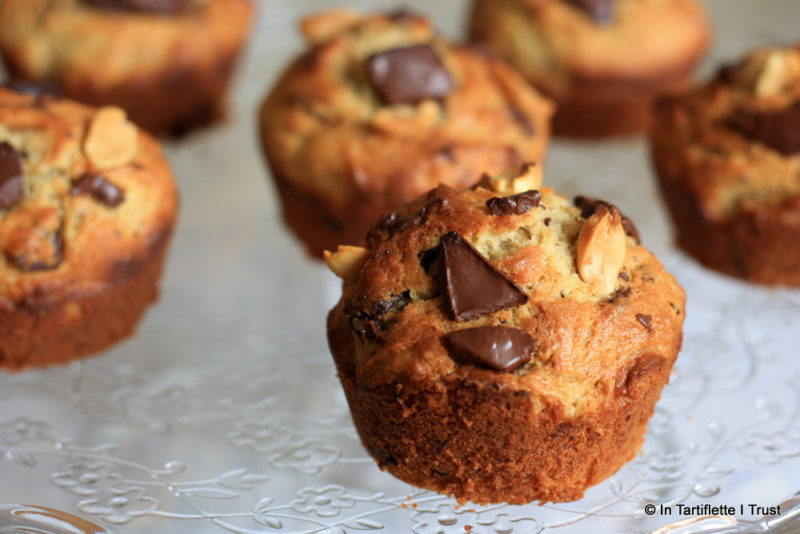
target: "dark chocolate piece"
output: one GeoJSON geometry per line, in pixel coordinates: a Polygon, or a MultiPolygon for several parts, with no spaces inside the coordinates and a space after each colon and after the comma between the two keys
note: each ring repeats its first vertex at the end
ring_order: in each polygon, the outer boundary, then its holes
{"type": "Polygon", "coordinates": [[[637,321],[645,327],[648,333],[652,333],[652,327],[651,323],[652,319],[652,316],[639,313],[637,313],[636,316],[637,321]]]}
{"type": "Polygon", "coordinates": [[[742,72],[744,64],[743,62],[738,62],[736,63],[727,63],[720,66],[717,70],[713,78],[714,81],[728,85],[733,85],[742,72]]]}
{"type": "Polygon", "coordinates": [[[628,298],[632,294],[632,290],[629,286],[625,288],[618,289],[612,293],[610,297],[607,299],[607,303],[612,304],[621,299],[628,298]]]}
{"type": "Polygon", "coordinates": [[[763,144],[785,155],[792,155],[800,152],[800,99],[783,110],[772,112],[760,112],[738,108],[726,120],[727,125],[747,137],[763,144]]]}
{"type": "Polygon", "coordinates": [[[535,190],[530,190],[525,192],[506,197],[493,197],[486,202],[487,207],[492,215],[498,216],[509,215],[520,215],[539,205],[541,198],[540,192],[535,190]]]}
{"type": "Polygon", "coordinates": [[[530,361],[536,346],[534,338],[526,332],[520,329],[503,326],[481,326],[451,332],[445,335],[445,340],[451,355],[456,361],[482,366],[501,371],[511,372],[530,361]]]}
{"type": "Polygon", "coordinates": [[[186,8],[187,0],[84,0],[93,7],[108,10],[117,11],[140,12],[162,14],[177,14],[181,12],[186,8]]]}
{"type": "Polygon", "coordinates": [[[588,14],[596,23],[601,24],[609,23],[613,18],[614,13],[613,6],[613,0],[566,0],[572,5],[588,14]]]}
{"type": "Polygon", "coordinates": [[[407,230],[409,230],[427,221],[430,215],[441,213],[449,207],[449,203],[445,198],[434,197],[423,209],[416,213],[413,213],[404,217],[398,217],[396,213],[392,212],[381,220],[379,223],[368,232],[366,240],[370,247],[373,248],[379,243],[407,230]]]}
{"type": "Polygon", "coordinates": [[[0,210],[8,209],[23,199],[24,195],[24,187],[22,165],[22,158],[19,152],[9,143],[4,141],[0,145],[0,210]]]}
{"type": "MultiPolygon", "coordinates": [[[[585,220],[598,211],[602,207],[609,209],[616,206],[609,202],[591,197],[583,196],[576,196],[573,201],[574,205],[581,210],[581,215],[585,220]]],[[[641,240],[639,232],[632,220],[620,212],[621,216],[621,223],[626,235],[634,238],[637,244],[641,244],[641,240]]]]}
{"type": "Polygon", "coordinates": [[[123,190],[107,180],[106,178],[99,174],[86,172],[77,181],[73,183],[69,193],[72,195],[89,194],[97,201],[109,207],[115,207],[124,201],[125,197],[123,190]]]}
{"type": "Polygon", "coordinates": [[[398,294],[390,294],[391,299],[378,301],[374,302],[369,314],[372,319],[377,321],[391,311],[398,312],[402,311],[411,301],[410,290],[405,290],[398,294]]]}
{"type": "Polygon", "coordinates": [[[448,306],[452,316],[457,321],[470,320],[499,310],[521,305],[527,302],[528,298],[521,288],[509,280],[492,266],[457,232],[451,232],[442,236],[441,245],[444,262],[444,289],[448,306]]]}
{"type": "Polygon", "coordinates": [[[425,99],[442,99],[449,95],[453,89],[453,83],[450,74],[433,49],[425,43],[413,46],[393,49],[373,55],[366,61],[366,70],[373,86],[384,101],[389,104],[399,104],[404,103],[415,104],[425,99]]]}
{"type": "Polygon", "coordinates": [[[420,264],[420,265],[427,274],[432,274],[432,269],[434,265],[440,257],[441,253],[441,248],[442,247],[438,246],[433,248],[422,251],[417,254],[420,264]]]}

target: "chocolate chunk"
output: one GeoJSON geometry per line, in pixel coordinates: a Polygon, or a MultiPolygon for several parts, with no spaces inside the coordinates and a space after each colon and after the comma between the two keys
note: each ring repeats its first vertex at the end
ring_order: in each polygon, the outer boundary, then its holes
{"type": "Polygon", "coordinates": [[[652,333],[652,327],[651,323],[652,319],[652,316],[639,313],[637,313],[636,318],[639,323],[643,325],[650,334],[652,333]]]}
{"type": "MultiPolygon", "coordinates": [[[[585,220],[596,212],[602,207],[609,209],[616,206],[609,202],[591,197],[583,196],[576,196],[573,201],[574,205],[581,210],[581,215],[585,220]]],[[[641,244],[641,240],[639,232],[632,220],[625,215],[621,213],[621,223],[626,235],[634,238],[637,244],[641,244]]]]}
{"type": "Polygon", "coordinates": [[[737,63],[729,63],[721,65],[717,70],[713,78],[714,81],[728,85],[733,85],[741,73],[744,68],[744,62],[739,62],[737,63]]]}
{"type": "Polygon", "coordinates": [[[444,261],[444,289],[451,314],[456,321],[470,320],[499,310],[521,305],[527,302],[528,297],[521,289],[493,267],[457,232],[451,232],[442,236],[441,241],[442,253],[444,261]]]}
{"type": "Polygon", "coordinates": [[[404,217],[398,217],[396,213],[392,212],[383,219],[373,228],[368,232],[366,240],[370,248],[375,248],[377,244],[394,236],[417,226],[428,220],[429,215],[441,213],[449,208],[449,203],[445,198],[434,197],[423,209],[416,213],[413,213],[404,217]]]}
{"type": "Polygon", "coordinates": [[[391,311],[400,312],[411,302],[410,290],[406,290],[398,294],[390,294],[391,299],[378,301],[374,303],[369,315],[372,319],[377,321],[391,311]]]}
{"type": "Polygon", "coordinates": [[[541,198],[540,192],[535,190],[530,190],[525,192],[506,197],[494,197],[488,200],[486,204],[491,214],[496,216],[511,215],[520,215],[539,205],[541,198]]]}
{"type": "Polygon", "coordinates": [[[445,341],[452,357],[459,362],[477,365],[501,371],[511,372],[528,362],[531,358],[536,346],[534,338],[523,330],[502,326],[480,326],[451,332],[445,335],[445,341]]]}
{"type": "Polygon", "coordinates": [[[441,248],[442,247],[438,246],[433,248],[419,252],[417,255],[420,263],[420,265],[427,274],[432,274],[432,268],[439,258],[441,253],[441,248]]]}
{"type": "Polygon", "coordinates": [[[453,83],[449,73],[434,50],[426,44],[394,49],[372,55],[366,62],[367,73],[373,86],[384,101],[389,104],[409,103],[414,104],[426,99],[441,99],[449,95],[453,89],[453,83]]]}
{"type": "Polygon", "coordinates": [[[566,0],[572,5],[588,14],[596,23],[601,24],[609,23],[613,18],[614,13],[613,8],[613,0],[566,0]]]}
{"type": "Polygon", "coordinates": [[[727,119],[727,125],[747,137],[763,144],[785,155],[791,155],[800,152],[800,99],[783,110],[772,112],[761,112],[748,110],[740,108],[735,110],[727,119]]]}
{"type": "Polygon", "coordinates": [[[107,180],[103,175],[86,172],[77,181],[73,183],[69,192],[72,195],[89,194],[97,201],[109,207],[115,207],[124,201],[125,197],[123,190],[107,180]]]}
{"type": "Polygon", "coordinates": [[[162,14],[177,14],[181,12],[186,8],[187,0],[86,0],[87,3],[93,7],[109,10],[117,11],[140,12],[162,14]]]}
{"type": "Polygon", "coordinates": [[[10,143],[3,141],[0,145],[0,210],[8,209],[23,199],[24,193],[24,187],[21,155],[10,143]]]}
{"type": "Polygon", "coordinates": [[[617,300],[622,299],[629,297],[632,293],[632,289],[629,287],[623,288],[618,289],[612,293],[610,297],[607,299],[607,303],[612,304],[616,302],[617,300]]]}
{"type": "Polygon", "coordinates": [[[639,232],[632,220],[623,214],[621,214],[621,224],[627,236],[633,237],[637,244],[641,244],[641,240],[639,232]]]}

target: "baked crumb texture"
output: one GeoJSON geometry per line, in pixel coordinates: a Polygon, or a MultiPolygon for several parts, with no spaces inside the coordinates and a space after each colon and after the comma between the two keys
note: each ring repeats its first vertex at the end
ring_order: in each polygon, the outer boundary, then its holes
{"type": "Polygon", "coordinates": [[[696,0],[475,0],[470,25],[471,39],[486,46],[508,60],[537,88],[556,101],[558,108],[553,124],[554,134],[577,137],[597,137],[627,135],[642,132],[648,128],[654,97],[685,88],[693,69],[705,53],[710,39],[710,21],[701,3],[696,0]]]}
{"type": "Polygon", "coordinates": [[[259,116],[264,150],[281,198],[286,223],[304,243],[312,257],[341,244],[360,245],[367,230],[391,210],[442,183],[461,190],[475,184],[485,170],[494,173],[527,160],[541,159],[548,140],[552,106],[503,62],[485,57],[480,52],[448,42],[437,36],[428,20],[408,12],[363,16],[351,11],[333,11],[306,18],[301,24],[309,49],[291,64],[263,103],[259,116]]]}
{"type": "Polygon", "coordinates": [[[225,113],[225,97],[237,59],[249,32],[253,11],[252,0],[3,0],[0,4],[0,51],[8,71],[13,76],[32,81],[54,83],[67,97],[96,106],[116,105],[125,109],[131,120],[151,133],[179,135],[193,128],[221,119],[225,113]]]}
{"type": "Polygon", "coordinates": [[[145,308],[157,298],[159,277],[177,211],[177,194],[168,164],[156,142],[129,122],[124,111],[117,107],[93,108],[31,90],[32,95],[0,88],[0,368],[16,370],[31,366],[65,362],[101,350],[131,334],[145,308]]]}
{"type": "Polygon", "coordinates": [[[463,192],[442,186],[398,209],[371,230],[363,254],[348,250],[326,255],[330,263],[346,274],[342,299],[328,317],[329,342],[361,441],[382,468],[409,483],[478,503],[569,501],[581,498],[585,489],[611,475],[639,451],[649,419],[680,348],[685,298],[683,290],[650,253],[638,244],[634,225],[611,204],[589,198],[576,198],[577,207],[545,186],[508,195],[480,187],[463,192]]]}
{"type": "Polygon", "coordinates": [[[800,175],[800,46],[757,49],[736,63],[722,67],[713,80],[681,97],[667,99],[660,103],[651,135],[651,150],[662,193],[671,214],[680,247],[709,268],[759,284],[800,286],[800,175]]]}

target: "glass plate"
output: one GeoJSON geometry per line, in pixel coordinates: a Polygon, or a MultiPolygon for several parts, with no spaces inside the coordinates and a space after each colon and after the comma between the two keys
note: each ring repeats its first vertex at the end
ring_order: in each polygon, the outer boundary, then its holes
{"type": "MultiPolygon", "coordinates": [[[[575,503],[515,506],[458,506],[454,500],[406,485],[378,469],[359,444],[326,345],[323,321],[339,295],[339,283],[321,264],[307,259],[280,222],[279,210],[256,139],[256,107],[283,67],[303,47],[295,25],[299,15],[337,2],[262,0],[253,40],[238,75],[229,123],[166,146],[182,190],[182,211],[158,305],[149,311],[135,337],[101,356],[61,367],[0,375],[0,503],[28,503],[74,514],[117,532],[262,532],[299,533],[412,532],[416,534],[484,533],[488,534],[614,532],[642,533],[707,512],[703,506],[732,506],[735,513],[723,522],[683,525],[681,532],[726,528],[762,517],[767,509],[800,490],[800,327],[800,291],[752,287],[703,269],[672,247],[670,226],[653,184],[645,143],[640,140],[594,143],[554,142],[547,162],[546,183],[567,195],[582,193],[612,200],[637,222],[645,242],[679,279],[689,294],[684,347],[652,422],[641,454],[575,503]]],[[[716,46],[703,71],[756,45],[794,40],[800,8],[796,0],[718,0],[709,2],[717,24],[716,46]]],[[[432,16],[445,34],[460,35],[466,0],[406,1],[402,3],[432,16]]],[[[349,2],[363,10],[393,7],[392,1],[349,2]]]]}

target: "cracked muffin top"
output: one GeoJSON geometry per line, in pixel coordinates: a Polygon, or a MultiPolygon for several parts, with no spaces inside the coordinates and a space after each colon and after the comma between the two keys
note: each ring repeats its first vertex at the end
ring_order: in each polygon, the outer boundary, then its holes
{"type": "Polygon", "coordinates": [[[681,97],[667,100],[661,104],[653,134],[654,152],[666,177],[692,192],[703,215],[713,220],[726,220],[742,212],[779,208],[794,212],[800,208],[800,75],[800,45],[757,49],[737,63],[723,67],[712,82],[681,97]]]}
{"type": "MultiPolygon", "coordinates": [[[[41,94],[24,94],[0,87],[0,307],[13,309],[15,305],[33,305],[38,301],[61,298],[74,292],[90,293],[100,291],[120,277],[136,271],[137,265],[169,235],[176,216],[177,193],[168,164],[157,142],[130,123],[121,109],[112,107],[95,109],[68,100],[41,94]]],[[[36,93],[31,85],[24,90],[36,93]]]]}
{"type": "Polygon", "coordinates": [[[496,172],[524,161],[541,158],[548,140],[552,106],[508,66],[466,47],[457,46],[436,35],[428,19],[406,12],[362,16],[346,10],[307,17],[301,25],[310,48],[289,66],[261,108],[261,133],[267,158],[278,185],[289,188],[326,213],[327,226],[341,231],[327,238],[319,250],[345,243],[357,244],[371,225],[382,215],[442,182],[458,189],[472,186],[484,171],[496,172]]]}
{"type": "Polygon", "coordinates": [[[551,408],[567,416],[596,408],[604,396],[623,393],[633,375],[669,364],[680,346],[685,298],[683,290],[650,252],[640,245],[634,224],[610,203],[579,196],[574,205],[548,188],[541,188],[530,166],[493,179],[485,178],[477,188],[460,193],[444,185],[398,209],[373,228],[367,239],[367,248],[343,247],[325,258],[331,268],[344,279],[342,300],[330,319],[349,325],[356,379],[367,387],[399,383],[445,380],[487,381],[502,387],[528,390],[551,408]]]}

